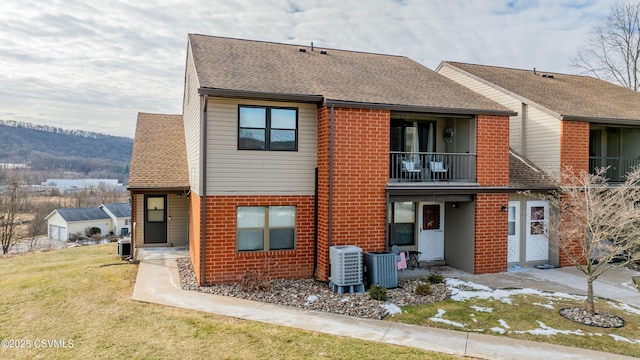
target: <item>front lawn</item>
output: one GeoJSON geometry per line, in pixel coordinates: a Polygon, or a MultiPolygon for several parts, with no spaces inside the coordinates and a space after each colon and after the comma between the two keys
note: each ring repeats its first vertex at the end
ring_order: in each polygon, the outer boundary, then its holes
{"type": "Polygon", "coordinates": [[[348,338],[338,337],[204,313],[132,301],[131,295],[137,271],[136,265],[99,266],[121,262],[116,255],[116,243],[0,258],[0,340],[4,340],[0,352],[0,359],[71,359],[127,358],[138,359],[210,359],[217,358],[240,359],[271,359],[275,358],[296,359],[321,358],[348,359],[357,358],[434,359],[453,359],[457,358],[404,347],[387,345],[348,338]],[[9,348],[7,344],[27,348],[9,348]]]}
{"type": "Polygon", "coordinates": [[[447,283],[452,290],[452,298],[441,302],[423,305],[404,307],[402,313],[394,316],[387,316],[387,320],[419,325],[474,332],[583,348],[631,356],[640,357],[640,309],[612,301],[601,299],[596,300],[596,310],[611,313],[626,320],[626,326],[616,329],[608,329],[581,325],[566,319],[558,314],[559,309],[567,307],[582,306],[584,297],[560,293],[546,293],[531,289],[494,290],[483,286],[448,278],[447,283]]]}

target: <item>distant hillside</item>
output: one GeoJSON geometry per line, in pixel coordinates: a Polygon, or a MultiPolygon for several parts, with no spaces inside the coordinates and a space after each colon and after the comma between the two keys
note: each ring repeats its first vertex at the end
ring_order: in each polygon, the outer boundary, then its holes
{"type": "MultiPolygon", "coordinates": [[[[30,165],[32,170],[36,170],[78,172],[87,175],[91,173],[116,174],[128,175],[129,166],[131,158],[133,139],[77,130],[69,130],[43,125],[0,120],[0,163],[14,163],[30,165]]],[[[117,177],[122,179],[122,175],[117,177]]]]}

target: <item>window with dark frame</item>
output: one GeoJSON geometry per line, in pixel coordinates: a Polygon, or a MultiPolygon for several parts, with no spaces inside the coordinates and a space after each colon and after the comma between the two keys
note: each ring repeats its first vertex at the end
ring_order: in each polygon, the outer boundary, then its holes
{"type": "Polygon", "coordinates": [[[298,146],[298,135],[297,131],[298,125],[298,108],[271,107],[239,105],[238,118],[238,150],[296,151],[298,146]]]}
{"type": "Polygon", "coordinates": [[[237,207],[237,251],[259,251],[282,250],[289,250],[295,248],[296,219],[296,206],[248,206],[248,207],[237,207]]]}
{"type": "Polygon", "coordinates": [[[411,202],[394,202],[391,208],[391,214],[390,218],[391,222],[391,245],[407,246],[415,244],[415,203],[411,202]]]}
{"type": "Polygon", "coordinates": [[[440,230],[440,205],[436,204],[434,205],[423,205],[423,213],[422,226],[422,230],[440,230]]]}

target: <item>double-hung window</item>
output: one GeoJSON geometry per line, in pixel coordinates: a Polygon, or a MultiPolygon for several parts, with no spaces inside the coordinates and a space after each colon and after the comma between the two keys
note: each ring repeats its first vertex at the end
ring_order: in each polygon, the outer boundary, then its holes
{"type": "Polygon", "coordinates": [[[268,107],[252,106],[240,105],[238,114],[239,118],[238,123],[238,149],[243,150],[261,150],[284,151],[293,151],[297,150],[297,145],[298,135],[297,131],[298,119],[298,110],[294,108],[268,107]]]}
{"type": "Polygon", "coordinates": [[[295,245],[296,219],[296,206],[271,206],[267,207],[259,206],[237,207],[237,251],[260,251],[277,250],[294,249],[295,245]]]}

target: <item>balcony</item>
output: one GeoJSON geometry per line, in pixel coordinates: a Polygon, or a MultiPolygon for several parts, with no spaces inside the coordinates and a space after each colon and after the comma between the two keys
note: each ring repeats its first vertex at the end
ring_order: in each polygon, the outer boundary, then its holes
{"type": "Polygon", "coordinates": [[[611,182],[624,182],[627,173],[635,166],[640,166],[640,158],[636,157],[589,157],[589,169],[590,173],[595,173],[596,169],[603,168],[608,168],[606,172],[603,175],[611,182]]]}
{"type": "Polygon", "coordinates": [[[390,182],[397,183],[413,183],[417,182],[426,183],[452,182],[471,183],[476,183],[476,154],[464,153],[415,152],[396,152],[392,151],[390,154],[390,182]]]}

